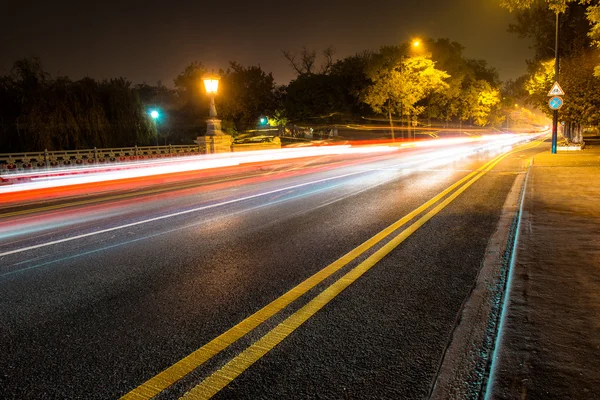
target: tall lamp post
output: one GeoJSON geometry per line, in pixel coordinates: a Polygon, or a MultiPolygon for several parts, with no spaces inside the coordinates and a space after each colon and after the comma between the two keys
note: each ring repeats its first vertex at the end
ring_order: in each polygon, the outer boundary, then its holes
{"type": "Polygon", "coordinates": [[[220,77],[214,74],[210,74],[203,77],[204,86],[207,94],[210,98],[209,117],[206,121],[207,125],[206,136],[198,136],[195,142],[209,153],[228,152],[232,151],[232,137],[223,133],[221,129],[221,121],[217,117],[217,113],[215,103],[215,97],[218,92],[220,77]]]}
{"type": "MultiPolygon", "coordinates": [[[[415,120],[415,125],[413,125],[412,117],[409,111],[407,118],[407,136],[410,140],[411,135],[411,131],[413,140],[415,137],[415,131],[414,126],[415,128],[417,120],[416,122],[415,120]]],[[[417,38],[412,40],[410,48],[411,49],[413,54],[422,54],[423,50],[421,47],[421,40],[417,38]]]]}
{"type": "Polygon", "coordinates": [[[209,118],[207,121],[207,131],[206,135],[210,136],[219,135],[223,134],[220,127],[220,123],[221,121],[217,119],[217,113],[215,103],[215,97],[218,91],[218,89],[220,78],[219,76],[214,74],[204,76],[203,80],[206,91],[210,98],[209,118]]]}

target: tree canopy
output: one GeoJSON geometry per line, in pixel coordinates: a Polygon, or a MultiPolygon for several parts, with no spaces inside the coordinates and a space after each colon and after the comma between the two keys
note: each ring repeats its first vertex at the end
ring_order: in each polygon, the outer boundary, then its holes
{"type": "Polygon", "coordinates": [[[572,130],[580,131],[582,125],[597,125],[600,121],[600,116],[596,111],[598,106],[596,95],[598,90],[600,71],[598,50],[593,48],[592,44],[598,44],[600,37],[600,16],[599,5],[587,0],[550,0],[544,1],[522,0],[502,0],[500,4],[517,14],[517,22],[510,26],[510,30],[522,37],[527,37],[533,40],[535,52],[535,58],[529,62],[530,75],[525,78],[525,88],[528,94],[528,100],[549,116],[551,112],[547,105],[547,94],[557,78],[565,92],[565,102],[559,113],[559,117],[565,124],[565,134],[568,139],[573,139],[572,130]],[[559,27],[558,53],[559,57],[559,77],[555,77],[555,66],[554,53],[556,20],[559,16],[559,27]]]}
{"type": "MultiPolygon", "coordinates": [[[[383,115],[393,128],[394,118],[411,127],[418,119],[436,120],[444,124],[461,124],[465,122],[481,126],[501,123],[503,102],[498,72],[484,61],[465,58],[463,46],[448,39],[424,38],[419,49],[408,43],[381,47],[377,52],[365,51],[340,59],[334,59],[335,51],[330,46],[317,61],[317,51],[303,47],[299,55],[284,51],[284,55],[298,76],[285,86],[277,86],[271,73],[265,71],[259,66],[246,66],[232,60],[226,70],[220,70],[221,82],[215,100],[224,131],[233,135],[256,128],[260,119],[266,116],[270,124],[317,125],[362,122],[383,115]]],[[[16,61],[10,75],[0,77],[0,144],[4,152],[129,146],[136,145],[192,143],[195,137],[205,133],[209,102],[201,80],[208,70],[201,61],[190,62],[173,80],[172,86],[143,83],[135,85],[123,78],[98,81],[90,78],[73,81],[66,77],[53,77],[43,70],[40,60],[35,58],[16,61]],[[154,122],[147,113],[153,109],[160,110],[160,117],[154,122]]]]}
{"type": "MultiPolygon", "coordinates": [[[[435,68],[435,63],[429,58],[421,56],[402,58],[399,62],[391,65],[385,62],[380,63],[381,67],[374,70],[370,76],[372,84],[363,91],[363,101],[371,106],[376,113],[387,115],[393,127],[392,116],[397,114],[401,116],[418,116],[425,108],[416,104],[432,92],[449,88],[444,80],[449,77],[447,73],[435,68]]],[[[385,53],[388,49],[383,49],[381,56],[386,57],[385,53]]]]}

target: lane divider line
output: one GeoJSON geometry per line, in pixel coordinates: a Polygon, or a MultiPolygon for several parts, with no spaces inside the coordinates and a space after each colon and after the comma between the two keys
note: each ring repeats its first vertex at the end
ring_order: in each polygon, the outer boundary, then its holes
{"type": "Polygon", "coordinates": [[[180,399],[208,399],[217,393],[247,369],[271,350],[316,313],[403,242],[422,226],[446,207],[468,188],[488,172],[501,161],[511,153],[506,153],[493,160],[494,162],[462,186],[378,250],[364,261],[344,275],[309,302],[235,357],[220,369],[215,372],[183,396],[180,399]]]}
{"type": "Polygon", "coordinates": [[[264,307],[189,355],[166,369],[123,396],[122,399],[148,399],[155,396],[200,366],[208,360],[247,334],[261,324],[279,312],[308,291],[358,257],[414,218],[424,212],[459,186],[490,166],[494,161],[506,155],[501,155],[489,161],[479,168],[453,184],[402,218],[386,228],[328,266],[321,270],[264,307]]]}

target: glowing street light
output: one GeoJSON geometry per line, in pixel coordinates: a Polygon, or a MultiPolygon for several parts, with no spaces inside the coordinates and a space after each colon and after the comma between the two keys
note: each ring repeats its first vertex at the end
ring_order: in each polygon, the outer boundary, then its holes
{"type": "Polygon", "coordinates": [[[214,98],[218,91],[220,78],[218,75],[213,74],[209,74],[202,77],[207,95],[210,97],[209,119],[206,120],[207,125],[206,134],[203,136],[198,136],[195,141],[195,142],[208,153],[212,153],[231,152],[233,140],[231,136],[223,133],[221,129],[221,120],[217,119],[217,113],[214,98]]]}
{"type": "Polygon", "coordinates": [[[224,136],[221,130],[221,120],[217,119],[217,113],[215,105],[215,96],[218,91],[220,76],[213,74],[208,74],[203,77],[204,85],[207,93],[210,97],[209,119],[207,121],[207,129],[206,136],[224,136]]]}
{"type": "Polygon", "coordinates": [[[203,79],[205,87],[207,93],[210,97],[210,103],[209,116],[214,119],[217,115],[217,113],[215,105],[214,98],[218,91],[218,88],[220,79],[219,75],[211,74],[210,75],[206,75],[203,79]]]}
{"type": "Polygon", "coordinates": [[[420,40],[418,39],[414,39],[412,43],[413,47],[418,48],[421,44],[420,40]]]}
{"type": "Polygon", "coordinates": [[[159,110],[153,109],[148,112],[154,123],[156,131],[156,146],[158,146],[158,120],[160,116],[159,110]]]}

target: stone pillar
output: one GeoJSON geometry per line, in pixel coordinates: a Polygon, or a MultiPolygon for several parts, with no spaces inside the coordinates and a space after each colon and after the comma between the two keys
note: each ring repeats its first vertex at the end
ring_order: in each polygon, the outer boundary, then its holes
{"type": "Polygon", "coordinates": [[[207,119],[207,132],[205,136],[198,136],[194,142],[200,146],[205,148],[208,154],[216,153],[231,152],[233,140],[231,136],[224,134],[221,130],[221,120],[214,118],[207,119]]]}

